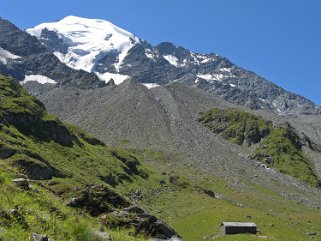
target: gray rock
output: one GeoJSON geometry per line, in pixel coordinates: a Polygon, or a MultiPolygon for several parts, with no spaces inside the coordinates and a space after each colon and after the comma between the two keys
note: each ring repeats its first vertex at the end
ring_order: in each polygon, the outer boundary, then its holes
{"type": "Polygon", "coordinates": [[[30,189],[30,185],[29,180],[28,180],[24,178],[16,178],[18,179],[13,179],[12,182],[17,186],[21,188],[26,190],[30,189]]]}
{"type": "Polygon", "coordinates": [[[40,234],[34,233],[33,233],[31,237],[31,240],[34,241],[55,241],[50,239],[49,239],[47,235],[40,234]]]}
{"type": "Polygon", "coordinates": [[[318,234],[315,232],[310,230],[310,231],[307,232],[307,236],[315,236],[318,234]]]}
{"type": "Polygon", "coordinates": [[[99,237],[103,239],[105,241],[112,241],[112,239],[110,235],[106,232],[98,231],[96,231],[95,234],[99,237]]]}
{"type": "Polygon", "coordinates": [[[209,189],[205,189],[204,192],[206,194],[211,197],[215,198],[215,194],[214,191],[213,191],[209,189]]]}

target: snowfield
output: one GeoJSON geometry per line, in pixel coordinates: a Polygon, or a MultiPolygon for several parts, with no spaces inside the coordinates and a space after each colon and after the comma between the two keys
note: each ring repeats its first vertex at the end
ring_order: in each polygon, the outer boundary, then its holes
{"type": "Polygon", "coordinates": [[[58,83],[54,80],[50,79],[50,78],[43,75],[25,75],[25,79],[21,82],[19,83],[23,84],[27,84],[25,83],[33,81],[40,83],[41,84],[54,84],[58,83]]]}
{"type": "Polygon", "coordinates": [[[7,64],[7,60],[13,60],[21,58],[20,56],[15,55],[8,51],[0,47],[0,62],[5,65],[7,64]]]}
{"type": "Polygon", "coordinates": [[[54,53],[59,59],[62,62],[75,69],[82,69],[88,72],[93,72],[98,61],[104,57],[107,53],[112,51],[117,53],[118,57],[118,62],[114,64],[117,72],[128,52],[135,44],[141,41],[131,33],[118,27],[107,21],[96,19],[90,19],[73,16],[68,16],[59,21],[50,23],[43,23],[33,28],[27,29],[28,33],[41,39],[41,33],[43,29],[47,29],[56,32],[60,38],[64,39],[64,41],[68,46],[68,52],[65,54],[58,51],[54,53]]]}

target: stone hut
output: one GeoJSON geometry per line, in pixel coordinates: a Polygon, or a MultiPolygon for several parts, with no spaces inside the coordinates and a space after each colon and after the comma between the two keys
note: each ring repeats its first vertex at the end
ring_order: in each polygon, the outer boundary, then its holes
{"type": "Polygon", "coordinates": [[[223,222],[220,226],[221,232],[222,234],[227,235],[236,234],[247,233],[256,234],[257,232],[257,227],[255,223],[247,222],[223,222]]]}

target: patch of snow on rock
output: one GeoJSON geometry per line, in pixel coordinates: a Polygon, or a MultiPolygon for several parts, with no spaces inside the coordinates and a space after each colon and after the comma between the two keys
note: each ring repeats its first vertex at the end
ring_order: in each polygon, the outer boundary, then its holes
{"type": "Polygon", "coordinates": [[[214,73],[216,74],[197,74],[197,77],[204,79],[208,81],[216,80],[218,81],[222,81],[229,77],[233,76],[230,74],[214,73]]]}
{"type": "Polygon", "coordinates": [[[146,49],[145,54],[146,57],[152,59],[154,61],[156,61],[156,58],[160,57],[159,56],[151,51],[150,49],[146,49]]]}
{"type": "Polygon", "coordinates": [[[194,64],[195,62],[198,66],[200,63],[199,58],[201,58],[199,57],[203,55],[197,55],[191,52],[191,57],[193,58],[194,64]]]}
{"type": "Polygon", "coordinates": [[[231,68],[220,68],[220,71],[225,72],[231,72],[231,68]]]}
{"type": "Polygon", "coordinates": [[[159,86],[161,86],[155,83],[143,83],[143,85],[149,89],[154,88],[159,86]]]}
{"type": "Polygon", "coordinates": [[[207,80],[213,80],[214,76],[213,78],[213,75],[209,74],[197,74],[197,77],[207,80]]]}
{"type": "Polygon", "coordinates": [[[22,80],[21,84],[27,84],[25,83],[30,82],[32,81],[37,82],[41,84],[54,84],[58,83],[54,80],[46,76],[42,75],[25,75],[25,77],[23,81],[22,80]]]}
{"type": "Polygon", "coordinates": [[[177,67],[179,66],[177,57],[176,57],[172,55],[164,55],[163,57],[171,64],[176,67],[177,67]]]}
{"type": "Polygon", "coordinates": [[[206,63],[212,60],[211,58],[207,58],[205,59],[204,59],[200,62],[202,63],[206,63]]]}
{"type": "Polygon", "coordinates": [[[125,75],[114,73],[108,73],[110,72],[100,73],[96,72],[95,74],[97,75],[99,79],[100,79],[106,83],[108,83],[112,78],[117,86],[118,85],[120,84],[127,79],[131,77],[127,75],[125,75]]]}
{"type": "Polygon", "coordinates": [[[8,51],[0,47],[0,62],[5,65],[7,64],[7,60],[9,59],[12,60],[22,58],[19,56],[15,55],[8,51]]]}

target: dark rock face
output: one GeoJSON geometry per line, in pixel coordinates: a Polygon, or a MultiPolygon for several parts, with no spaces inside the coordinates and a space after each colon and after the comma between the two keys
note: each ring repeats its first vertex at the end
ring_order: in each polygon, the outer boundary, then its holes
{"type": "Polygon", "coordinates": [[[45,46],[40,43],[37,39],[37,38],[32,36],[27,33],[20,30],[14,25],[10,22],[1,18],[0,19],[0,46],[4,49],[8,50],[10,52],[20,56],[27,56],[32,54],[36,54],[43,53],[47,51],[45,46]]]}
{"type": "Polygon", "coordinates": [[[13,113],[9,113],[4,116],[4,118],[8,124],[9,123],[17,128],[21,132],[26,135],[30,135],[42,141],[54,141],[62,145],[67,146],[72,146],[74,142],[79,143],[78,139],[59,121],[52,120],[46,121],[42,120],[40,116],[38,116],[26,113],[18,113],[20,114],[13,113]]]}
{"type": "Polygon", "coordinates": [[[21,172],[25,174],[30,178],[36,180],[49,180],[53,178],[54,177],[65,177],[67,176],[60,171],[55,168],[45,161],[41,161],[34,159],[29,158],[27,159],[22,159],[16,160],[11,164],[14,166],[18,168],[21,172]]]}
{"type": "Polygon", "coordinates": [[[162,43],[154,47],[144,41],[135,45],[128,53],[120,70],[120,73],[128,75],[144,83],[148,82],[153,83],[164,84],[175,81],[188,85],[197,87],[213,94],[221,97],[233,103],[255,109],[268,109],[280,114],[298,113],[307,114],[316,114],[321,113],[321,109],[312,102],[298,95],[288,92],[269,81],[266,80],[253,72],[243,69],[235,65],[225,58],[214,54],[201,54],[193,53],[188,50],[168,42],[162,43]],[[174,60],[172,63],[166,59],[169,55],[174,60]]]}
{"type": "Polygon", "coordinates": [[[44,29],[41,31],[41,35],[39,40],[42,44],[46,46],[48,50],[52,52],[57,51],[64,53],[67,53],[68,48],[67,39],[65,39],[59,38],[59,37],[56,32],[48,30],[49,29],[44,29]]]}
{"type": "Polygon", "coordinates": [[[205,189],[204,192],[206,194],[211,197],[215,198],[215,194],[214,191],[213,191],[209,189],[205,189]]]}
{"type": "Polygon", "coordinates": [[[6,159],[14,155],[17,151],[9,147],[8,148],[5,144],[1,144],[0,142],[0,158],[2,159],[6,159]]]}

